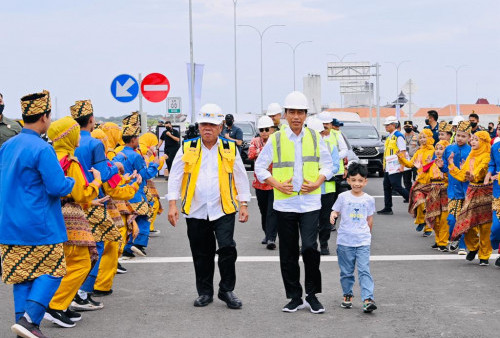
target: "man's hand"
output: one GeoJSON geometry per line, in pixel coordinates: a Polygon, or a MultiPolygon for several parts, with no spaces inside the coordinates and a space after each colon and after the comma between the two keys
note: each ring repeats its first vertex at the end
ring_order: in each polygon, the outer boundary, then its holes
{"type": "Polygon", "coordinates": [[[290,178],[290,179],[284,182],[279,182],[275,187],[276,189],[285,194],[290,195],[293,193],[293,185],[291,184],[292,178],[290,178]]]}
{"type": "Polygon", "coordinates": [[[338,218],[339,214],[337,211],[332,211],[330,217],[330,222],[331,224],[335,224],[336,219],[338,218]]]}
{"type": "Polygon", "coordinates": [[[101,181],[101,173],[96,169],[92,167],[89,171],[90,172],[93,174],[95,180],[97,180],[101,181]]]}
{"type": "Polygon", "coordinates": [[[229,135],[229,133],[225,133],[224,136],[224,138],[229,139],[231,139],[229,135]]]}
{"type": "Polygon", "coordinates": [[[242,205],[240,208],[239,213],[239,222],[244,223],[248,221],[248,216],[249,218],[248,211],[248,207],[246,205],[242,205]]]}
{"type": "Polygon", "coordinates": [[[104,206],[104,203],[110,200],[111,199],[110,196],[106,195],[105,197],[98,199],[96,199],[92,200],[91,205],[96,206],[104,206]]]}
{"type": "Polygon", "coordinates": [[[178,221],[179,217],[179,212],[175,200],[170,200],[169,203],[168,219],[171,225],[175,227],[178,221]]]}
{"type": "Polygon", "coordinates": [[[142,185],[141,184],[143,180],[142,176],[139,174],[137,175],[136,176],[136,181],[135,181],[138,185],[142,185]]]}
{"type": "Polygon", "coordinates": [[[452,151],[450,155],[448,158],[448,163],[450,164],[454,164],[453,160],[454,158],[454,154],[452,151]]]}
{"type": "Polygon", "coordinates": [[[302,194],[307,194],[315,190],[320,187],[319,186],[316,182],[311,182],[305,179],[304,178],[304,182],[301,187],[301,190],[300,190],[302,194]]]}
{"type": "Polygon", "coordinates": [[[118,169],[119,173],[122,174],[124,173],[124,167],[122,163],[120,162],[114,162],[114,164],[118,169]]]}
{"type": "Polygon", "coordinates": [[[154,158],[156,159],[152,162],[158,165],[160,164],[160,162],[161,158],[154,158]]]}

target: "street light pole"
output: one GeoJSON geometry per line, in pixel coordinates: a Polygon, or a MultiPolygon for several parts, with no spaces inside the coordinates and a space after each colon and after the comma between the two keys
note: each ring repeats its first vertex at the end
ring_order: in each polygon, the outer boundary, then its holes
{"type": "Polygon", "coordinates": [[[398,99],[399,95],[399,67],[404,63],[410,62],[410,60],[404,60],[398,63],[392,62],[385,62],[388,63],[393,64],[396,68],[396,100],[398,99]]]}
{"type": "Polygon", "coordinates": [[[191,122],[194,123],[196,119],[195,117],[194,96],[194,89],[195,73],[194,75],[195,70],[193,52],[193,39],[192,18],[192,0],[189,0],[189,18],[190,40],[190,54],[191,86],[191,95],[190,99],[191,103],[191,122]]]}
{"type": "Polygon", "coordinates": [[[461,65],[457,67],[456,67],[448,65],[445,67],[454,69],[456,74],[456,114],[457,116],[461,115],[459,103],[458,98],[458,74],[459,70],[465,67],[468,67],[468,65],[461,65]]]}
{"type": "Polygon", "coordinates": [[[296,78],[295,73],[296,69],[295,64],[295,54],[297,47],[305,43],[310,43],[313,41],[308,40],[306,41],[302,41],[298,43],[294,46],[286,42],[280,42],[282,41],[275,42],[279,44],[284,44],[288,46],[292,49],[293,55],[293,73],[294,89],[295,92],[296,88],[296,78]]]}
{"type": "Polygon", "coordinates": [[[237,114],[238,112],[237,88],[237,49],[236,28],[236,11],[237,1],[239,0],[233,0],[234,10],[234,74],[235,80],[234,78],[235,86],[235,109],[234,113],[237,114]]]}
{"type": "Polygon", "coordinates": [[[266,31],[273,27],[282,27],[286,25],[272,25],[268,26],[262,31],[261,31],[257,28],[251,25],[239,25],[237,26],[244,27],[249,27],[253,29],[259,34],[260,40],[260,88],[261,94],[260,92],[261,98],[261,107],[260,113],[261,115],[264,110],[263,103],[263,38],[266,31]]]}

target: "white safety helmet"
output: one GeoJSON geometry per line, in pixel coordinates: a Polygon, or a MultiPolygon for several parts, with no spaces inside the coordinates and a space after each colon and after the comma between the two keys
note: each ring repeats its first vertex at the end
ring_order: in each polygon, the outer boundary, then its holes
{"type": "Polygon", "coordinates": [[[323,111],[317,115],[317,118],[323,123],[332,123],[333,119],[333,117],[332,113],[327,111],[323,111]]]}
{"type": "Polygon", "coordinates": [[[197,122],[200,123],[209,123],[213,124],[218,125],[222,123],[224,119],[224,115],[221,108],[216,104],[209,103],[202,106],[199,112],[199,117],[198,115],[197,122]]]}
{"type": "Polygon", "coordinates": [[[308,110],[309,108],[308,101],[306,97],[303,93],[296,91],[294,91],[287,95],[285,99],[284,109],[291,109],[308,110]]]}
{"type": "Polygon", "coordinates": [[[273,127],[274,125],[273,120],[268,116],[263,116],[261,117],[260,117],[257,123],[257,128],[266,128],[273,127]]]}
{"type": "Polygon", "coordinates": [[[459,123],[465,120],[464,119],[462,116],[455,116],[452,121],[452,125],[454,126],[458,126],[459,123]]]}
{"type": "Polygon", "coordinates": [[[268,116],[272,116],[283,113],[282,112],[282,108],[280,104],[278,103],[272,103],[268,105],[266,115],[268,116]]]}
{"type": "Polygon", "coordinates": [[[384,125],[395,124],[399,123],[398,122],[397,118],[394,116],[390,116],[386,118],[384,122],[384,125]]]}
{"type": "Polygon", "coordinates": [[[310,116],[312,117],[310,117],[306,119],[306,123],[307,127],[318,132],[320,132],[324,130],[323,122],[319,119],[316,117],[310,116]]]}

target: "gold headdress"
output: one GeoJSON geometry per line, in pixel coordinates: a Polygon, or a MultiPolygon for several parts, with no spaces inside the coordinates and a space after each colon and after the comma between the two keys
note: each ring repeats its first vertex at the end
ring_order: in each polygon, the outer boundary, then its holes
{"type": "Polygon", "coordinates": [[[43,92],[26,95],[21,98],[22,115],[27,116],[37,115],[49,112],[51,111],[51,105],[50,94],[47,90],[43,90],[43,92]]]}

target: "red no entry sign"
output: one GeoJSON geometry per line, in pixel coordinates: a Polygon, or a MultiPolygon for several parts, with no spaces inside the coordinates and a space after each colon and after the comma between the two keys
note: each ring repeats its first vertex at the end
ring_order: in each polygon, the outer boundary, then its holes
{"type": "Polygon", "coordinates": [[[170,84],[168,78],[162,74],[158,73],[151,73],[145,77],[142,81],[141,86],[141,91],[144,98],[151,102],[159,102],[163,101],[167,97],[170,90],[170,84]]]}

